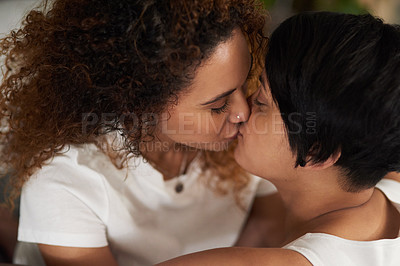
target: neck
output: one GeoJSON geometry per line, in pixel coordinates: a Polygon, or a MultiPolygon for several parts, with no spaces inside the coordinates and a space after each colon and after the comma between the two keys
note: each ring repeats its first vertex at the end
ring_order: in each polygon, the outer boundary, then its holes
{"type": "Polygon", "coordinates": [[[186,172],[187,168],[197,155],[198,150],[172,141],[162,141],[158,139],[151,142],[146,142],[141,148],[141,152],[146,159],[152,164],[154,168],[162,174],[165,180],[172,179],[186,172]]]}
{"type": "Polygon", "coordinates": [[[351,192],[347,192],[341,187],[339,173],[335,170],[331,168],[318,171],[303,171],[294,178],[287,180],[281,179],[277,180],[271,180],[277,188],[281,196],[287,211],[286,222],[286,227],[287,237],[292,240],[311,230],[312,226],[314,220],[334,212],[338,212],[352,208],[356,208],[361,206],[368,202],[373,193],[373,188],[356,193],[351,192]]]}

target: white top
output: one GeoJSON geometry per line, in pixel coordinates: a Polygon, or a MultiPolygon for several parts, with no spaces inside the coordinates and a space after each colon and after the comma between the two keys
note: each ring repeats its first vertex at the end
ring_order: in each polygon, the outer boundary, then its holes
{"type": "MultiPolygon", "coordinates": [[[[286,245],[284,248],[296,251],[303,255],[315,266],[374,266],[400,266],[400,237],[393,239],[384,239],[373,241],[356,241],[344,239],[333,235],[322,233],[308,233],[303,236],[286,245]]],[[[393,180],[384,179],[378,183],[376,187],[381,190],[397,209],[400,211],[400,183],[393,180]]]]}
{"type": "MultiPolygon", "coordinates": [[[[45,166],[24,185],[21,196],[20,217],[18,236],[19,241],[71,247],[101,247],[109,245],[119,265],[151,265],[181,255],[206,249],[229,246],[234,244],[248,214],[236,204],[233,195],[219,196],[205,186],[200,177],[201,173],[198,158],[193,161],[185,175],[180,177],[184,185],[184,190],[179,194],[175,192],[176,179],[164,181],[162,175],[149,164],[143,162],[141,158],[132,161],[132,168],[119,170],[110,161],[108,157],[93,145],[74,146],[65,154],[55,157],[50,164],[45,166]]],[[[276,191],[272,184],[257,177],[252,177],[242,201],[246,209],[250,208],[255,195],[267,195],[276,191]]],[[[41,265],[29,252],[37,252],[37,248],[23,242],[17,250],[14,263],[41,265]]]]}

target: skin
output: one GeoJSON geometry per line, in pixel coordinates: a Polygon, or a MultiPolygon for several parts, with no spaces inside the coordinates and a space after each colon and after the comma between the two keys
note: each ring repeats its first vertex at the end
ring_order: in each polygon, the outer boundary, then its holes
{"type": "Polygon", "coordinates": [[[77,248],[56,246],[39,244],[39,248],[46,263],[46,265],[57,265],[62,266],[75,265],[79,266],[90,265],[98,265],[105,266],[107,265],[114,266],[118,265],[114,257],[113,256],[109,247],[95,248],[77,248]]]}
{"type": "MultiPolygon", "coordinates": [[[[145,157],[160,168],[156,169],[164,175],[165,180],[174,178],[179,172],[184,153],[188,153],[188,165],[195,158],[198,150],[223,150],[237,137],[240,123],[247,121],[250,113],[249,107],[247,103],[247,87],[246,80],[251,67],[251,59],[246,40],[240,29],[235,29],[230,39],[218,45],[213,53],[198,69],[192,83],[179,98],[177,105],[169,107],[166,113],[160,116],[160,122],[157,127],[155,141],[149,143],[142,150],[145,157]]],[[[40,244],[39,247],[47,265],[117,265],[109,247],[95,248],[84,248],[62,247],[40,244]]],[[[277,225],[282,223],[277,218],[267,226],[262,222],[277,212],[275,204],[280,198],[268,196],[255,199],[254,207],[266,204],[272,207],[266,211],[256,207],[251,213],[249,221],[244,230],[244,234],[238,240],[239,245],[244,244],[254,246],[263,244],[265,238],[257,239],[245,235],[258,230],[264,230],[266,235],[269,230],[277,231],[277,225]]],[[[277,241],[278,237],[270,239],[269,245],[277,241]]]]}
{"type": "MultiPolygon", "coordinates": [[[[371,188],[355,193],[346,192],[340,185],[342,177],[338,168],[334,165],[340,156],[340,152],[334,154],[325,162],[318,164],[307,164],[303,167],[294,168],[295,158],[291,150],[284,129],[284,124],[281,118],[279,109],[273,101],[269,89],[265,72],[262,76],[262,84],[252,98],[252,113],[247,123],[242,126],[238,138],[239,143],[235,153],[235,157],[239,164],[249,171],[271,181],[278,189],[286,209],[285,238],[281,247],[308,232],[332,234],[346,239],[360,241],[368,241],[397,238],[400,226],[400,214],[379,189],[371,188]]],[[[159,265],[312,265],[309,261],[299,253],[289,250],[277,248],[254,249],[248,248],[224,248],[195,253],[165,262],[159,265]]],[[[389,173],[389,177],[397,179],[396,175],[389,173]]]]}
{"type": "Polygon", "coordinates": [[[188,93],[185,93],[180,96],[178,105],[168,108],[169,119],[162,119],[160,126],[160,137],[164,140],[171,142],[179,143],[200,149],[213,150],[217,151],[226,148],[228,143],[235,139],[238,132],[238,127],[239,123],[247,121],[249,114],[249,108],[247,102],[247,85],[246,80],[251,67],[251,58],[245,37],[239,29],[235,29],[232,34],[231,38],[218,46],[210,58],[200,66],[194,79],[192,84],[188,89],[188,93]],[[221,95],[226,96],[214,100],[221,95]]]}
{"type": "Polygon", "coordinates": [[[18,227],[18,220],[6,207],[0,206],[0,246],[2,250],[2,253],[8,261],[12,261],[14,250],[16,244],[18,227]]]}
{"type": "Polygon", "coordinates": [[[240,29],[234,29],[231,38],[217,46],[214,52],[198,69],[191,85],[179,97],[177,105],[169,107],[166,112],[160,115],[155,135],[155,141],[148,143],[142,151],[145,157],[151,161],[161,169],[163,169],[164,179],[168,180],[179,174],[180,166],[184,153],[188,154],[189,164],[195,157],[198,150],[212,150],[217,151],[225,149],[236,137],[238,133],[238,125],[248,119],[250,111],[247,102],[247,76],[251,67],[251,59],[246,40],[240,29]]]}
{"type": "Polygon", "coordinates": [[[246,224],[238,240],[234,245],[238,247],[280,247],[282,242],[284,241],[284,233],[285,218],[286,214],[281,197],[278,192],[264,197],[257,197],[254,201],[246,224]]]}

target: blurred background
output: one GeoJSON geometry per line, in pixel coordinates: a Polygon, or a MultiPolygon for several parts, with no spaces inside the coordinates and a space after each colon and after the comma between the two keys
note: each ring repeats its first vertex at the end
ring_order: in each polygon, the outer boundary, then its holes
{"type": "Polygon", "coordinates": [[[270,16],[270,23],[269,28],[272,30],[281,22],[288,17],[294,14],[305,11],[331,11],[356,14],[370,13],[383,19],[387,23],[396,24],[400,24],[400,0],[261,0],[269,12],[270,16]]]}
{"type": "MultiPolygon", "coordinates": [[[[386,23],[393,23],[400,24],[400,0],[261,0],[268,11],[270,18],[268,27],[271,31],[281,22],[288,17],[299,12],[319,10],[343,12],[346,13],[360,14],[368,12],[383,19],[386,23]]],[[[23,16],[29,10],[38,4],[41,0],[0,0],[0,38],[6,33],[20,25],[23,16]]],[[[10,213],[5,209],[0,206],[0,262],[10,262],[15,244],[16,240],[18,208],[14,213],[10,213]]],[[[6,177],[0,180],[0,204],[3,199],[3,188],[6,177]]],[[[1,60],[0,62],[0,70],[1,68],[1,60]]]]}
{"type": "MultiPolygon", "coordinates": [[[[388,23],[393,23],[400,24],[400,0],[260,0],[269,11],[270,17],[271,15],[270,28],[272,29],[286,18],[296,13],[304,11],[322,10],[329,11],[335,11],[347,13],[359,14],[368,12],[383,19],[388,23]]],[[[19,23],[22,15],[30,8],[42,1],[38,0],[0,0],[0,35],[12,28],[15,28],[19,23]]]]}

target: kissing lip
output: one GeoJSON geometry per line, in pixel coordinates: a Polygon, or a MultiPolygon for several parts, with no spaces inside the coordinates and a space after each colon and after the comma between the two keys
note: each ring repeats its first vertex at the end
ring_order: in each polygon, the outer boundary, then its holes
{"type": "Polygon", "coordinates": [[[239,129],[233,136],[229,137],[228,137],[225,139],[231,140],[235,140],[237,137],[239,133],[240,135],[239,129]]]}
{"type": "Polygon", "coordinates": [[[244,127],[239,127],[238,132],[238,136],[244,137],[243,136],[243,132],[242,134],[243,128],[244,127]]]}

